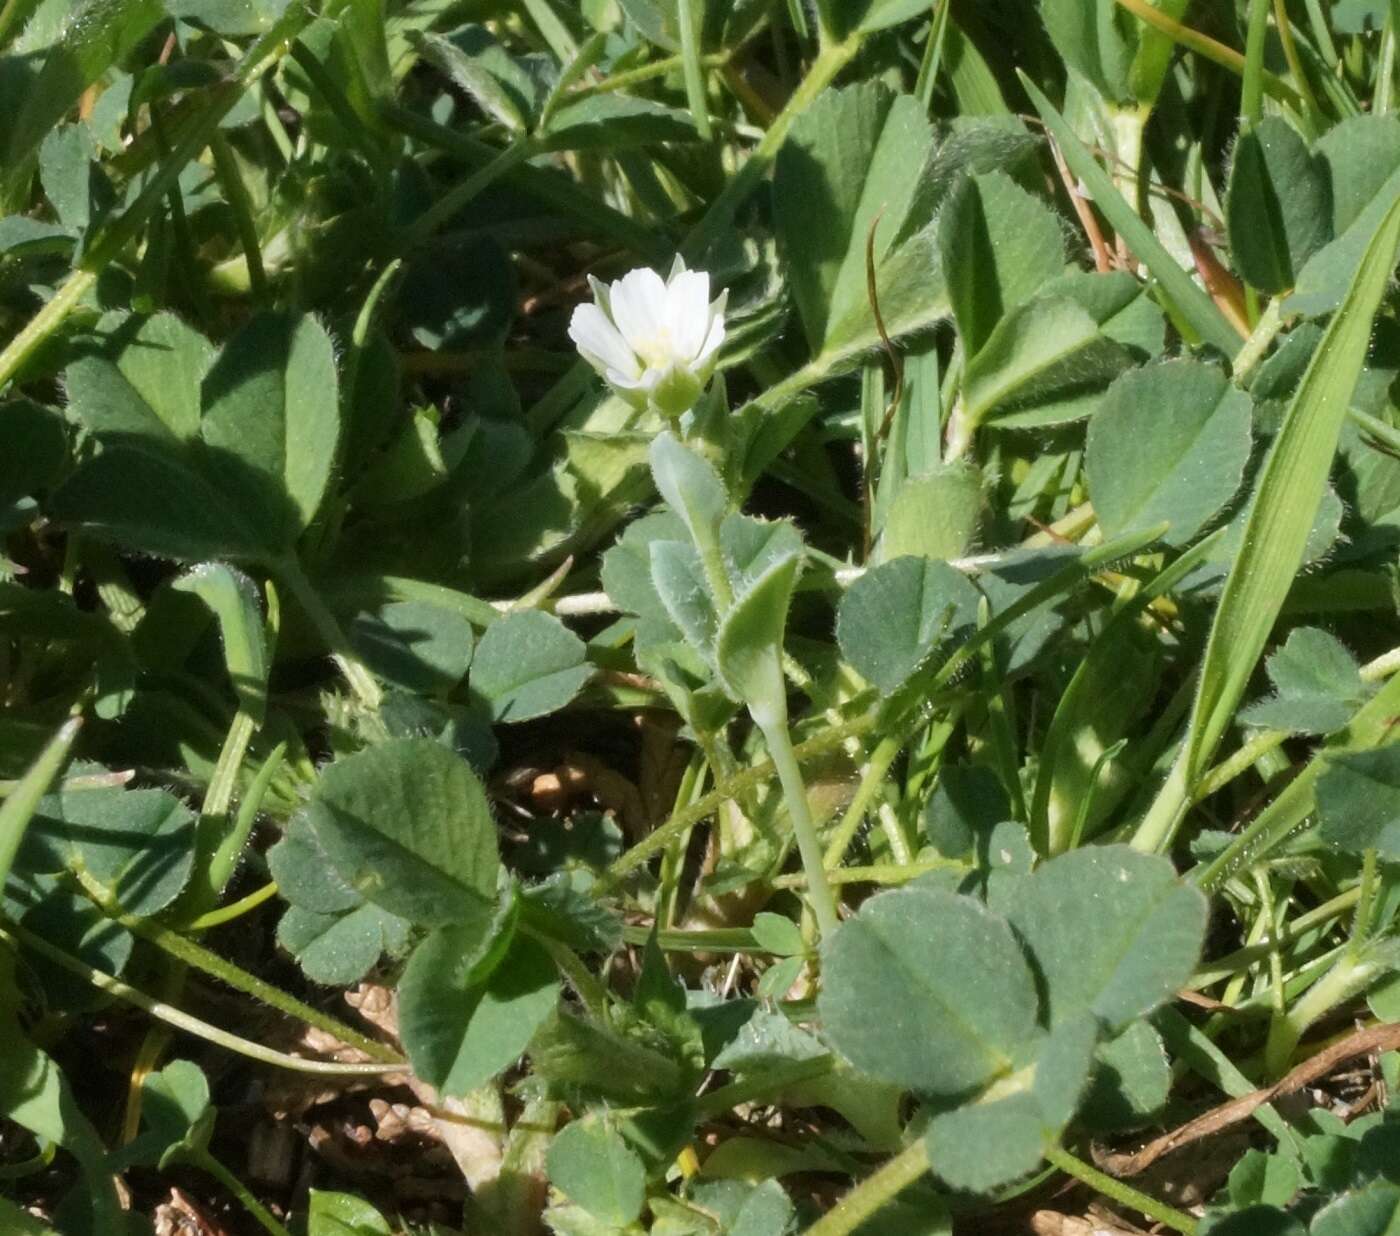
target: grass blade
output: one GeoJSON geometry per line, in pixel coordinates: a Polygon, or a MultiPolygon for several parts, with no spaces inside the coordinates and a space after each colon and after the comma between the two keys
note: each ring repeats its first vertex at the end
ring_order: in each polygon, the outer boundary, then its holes
{"type": "Polygon", "coordinates": [[[1207,642],[1200,684],[1179,760],[1134,837],[1135,846],[1158,851],[1168,846],[1186,809],[1190,790],[1203,773],[1225,733],[1302,564],[1307,538],[1324,491],[1351,395],[1365,361],[1372,323],[1388,284],[1400,242],[1400,205],[1398,201],[1387,212],[1369,243],[1343,303],[1322,338],[1286,412],[1281,429],[1261,469],[1239,553],[1227,579],[1207,642]]]}
{"type": "Polygon", "coordinates": [[[1154,233],[1118,191],[1110,177],[1042,93],[1024,73],[1020,74],[1022,84],[1072,173],[1084,183],[1101,212],[1147,268],[1184,317],[1205,342],[1230,357],[1240,348],[1241,338],[1206,293],[1166,250],[1154,233]]]}

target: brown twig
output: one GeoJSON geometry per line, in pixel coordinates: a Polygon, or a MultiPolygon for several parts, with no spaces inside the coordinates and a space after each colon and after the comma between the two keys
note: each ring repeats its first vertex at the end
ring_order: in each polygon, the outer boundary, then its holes
{"type": "Polygon", "coordinates": [[[1164,1156],[1190,1143],[1218,1133],[1249,1118],[1260,1107],[1282,1096],[1301,1089],[1331,1073],[1339,1064],[1358,1056],[1400,1048],[1400,1023],[1386,1023],[1358,1031],[1333,1044],[1297,1066],[1276,1083],[1235,1099],[1209,1111],[1149,1143],[1133,1154],[1105,1156],[1100,1162],[1101,1167],[1119,1177],[1135,1176],[1164,1156]]]}

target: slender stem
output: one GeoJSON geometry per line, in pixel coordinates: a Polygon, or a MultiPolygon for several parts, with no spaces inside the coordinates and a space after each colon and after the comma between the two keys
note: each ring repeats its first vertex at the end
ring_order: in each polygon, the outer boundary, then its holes
{"type": "Polygon", "coordinates": [[[687,99],[699,139],[708,142],[713,134],[706,99],[704,72],[701,59],[699,39],[699,0],[676,0],[676,19],[679,30],[683,70],[687,99]]]}
{"type": "Polygon", "coordinates": [[[275,882],[268,882],[247,896],[199,916],[188,924],[189,930],[196,932],[206,931],[234,920],[255,909],[277,894],[279,888],[275,882]]]}
{"type": "Polygon", "coordinates": [[[294,1071],[323,1075],[362,1076],[404,1071],[404,1062],[353,1064],[314,1060],[288,1055],[232,1034],[156,999],[112,976],[85,963],[17,925],[10,923],[0,929],[0,938],[16,945],[20,943],[100,990],[137,1007],[171,1026],[253,1060],[294,1071]]]}
{"type": "MultiPolygon", "coordinates": [[[[952,859],[938,858],[904,863],[891,863],[831,868],[826,873],[826,881],[833,886],[863,883],[882,885],[900,884],[936,870],[967,870],[967,865],[952,859]]],[[[806,886],[807,878],[805,871],[775,877],[770,884],[774,889],[798,889],[806,886]]]]}
{"type": "Polygon", "coordinates": [[[1361,890],[1358,884],[1286,924],[1275,934],[1243,947],[1214,961],[1194,974],[1187,986],[1189,990],[1201,990],[1250,967],[1301,938],[1309,930],[1339,917],[1359,902],[1361,890]]]}
{"type": "Polygon", "coordinates": [[[1364,851],[1362,870],[1358,887],[1359,893],[1351,936],[1348,942],[1348,955],[1354,960],[1358,957],[1369,936],[1377,877],[1377,848],[1369,847],[1364,851]]]}
{"type": "MultiPolygon", "coordinates": [[[[675,838],[710,816],[725,803],[768,781],[775,773],[775,762],[770,759],[746,768],[727,779],[687,808],[676,813],[641,841],[631,847],[612,863],[600,880],[598,890],[601,894],[666,848],[675,838]]],[[[796,746],[793,753],[799,760],[825,752],[841,745],[847,738],[864,733],[876,723],[876,714],[871,712],[823,732],[796,746]]]]}
{"type": "Polygon", "coordinates": [[[72,272],[58,290],[0,353],[0,389],[10,382],[33,353],[65,320],[68,314],[96,282],[98,272],[80,268],[72,272]]]}
{"type": "Polygon", "coordinates": [[[1258,125],[1262,112],[1264,49],[1271,6],[1270,0],[1250,0],[1246,38],[1245,66],[1243,76],[1240,117],[1242,130],[1258,125]]]}
{"type": "Polygon", "coordinates": [[[185,1149],[180,1155],[185,1161],[215,1177],[226,1190],[231,1193],[256,1221],[272,1236],[291,1236],[290,1231],[272,1215],[242,1182],[239,1178],[206,1150],[185,1149]]]}
{"type": "Polygon", "coordinates": [[[705,254],[712,242],[726,231],[739,207],[756,188],[773,163],[790,127],[797,117],[807,111],[818,96],[858,51],[862,37],[857,33],[843,42],[825,45],[804,78],[737,173],[729,181],[698,224],[687,237],[682,248],[687,257],[698,260],[705,254]]]}
{"type": "Polygon", "coordinates": [[[0,802],[0,889],[4,886],[25,831],[39,803],[65,762],[82,723],[81,718],[75,717],[64,723],[19,781],[13,791],[0,802]]]}
{"type": "Polygon", "coordinates": [[[267,301],[268,286],[251,198],[242,177],[231,145],[221,131],[216,131],[210,142],[210,149],[213,154],[217,176],[233,215],[235,225],[247,264],[249,283],[254,299],[260,302],[267,301]]]}
{"type": "Polygon", "coordinates": [[[831,1211],[806,1230],[805,1236],[848,1236],[907,1187],[919,1179],[929,1168],[926,1145],[921,1138],[906,1148],[842,1197],[831,1211]]]}
{"type": "Polygon", "coordinates": [[[528,140],[522,138],[503,149],[483,167],[445,193],[432,206],[416,219],[406,233],[404,239],[405,249],[424,240],[449,221],[478,195],[537,152],[536,146],[528,140]]]}
{"type": "Polygon", "coordinates": [[[1191,1216],[1151,1197],[1098,1170],[1057,1146],[1049,1146],[1044,1153],[1047,1160],[1066,1173],[1085,1183],[1105,1197],[1132,1209],[1187,1236],[1192,1236],[1197,1230],[1197,1221],[1191,1216]]]}
{"type": "Polygon", "coordinates": [[[405,1061],[385,1045],[367,1037],[351,1027],[299,1000],[177,932],[153,920],[125,913],[107,890],[80,868],[75,874],[84,890],[106,914],[128,930],[153,944],[175,959],[291,1017],[322,1030],[385,1064],[405,1067],[405,1061]]]}
{"type": "MultiPolygon", "coordinates": [[[[1178,44],[1238,75],[1244,75],[1246,58],[1237,51],[1171,18],[1159,10],[1148,0],[1115,0],[1119,5],[1169,37],[1178,44]]],[[[1293,88],[1266,69],[1261,76],[1264,91],[1292,107],[1298,107],[1300,102],[1293,88]]]]}
{"type": "MultiPolygon", "coordinates": [[[[221,896],[237,868],[263,800],[273,780],[281,769],[288,746],[284,740],[272,750],[258,771],[240,805],[233,826],[220,840],[209,863],[207,885],[214,895],[214,900],[221,896]]],[[[215,902],[211,901],[205,912],[211,909],[215,902]]]]}
{"type": "Polygon", "coordinates": [[[210,909],[216,904],[223,887],[224,873],[214,871],[214,858],[223,840],[237,778],[258,722],[241,708],[236,713],[227,733],[205,793],[197,826],[194,878],[182,898],[182,908],[189,916],[196,916],[210,909]]]}
{"type": "Polygon", "coordinates": [[[349,642],[338,622],[296,560],[290,556],[275,565],[275,574],[292,594],[322,638],[351,689],[363,705],[372,710],[378,710],[383,697],[381,688],[350,648],[349,642]]]}
{"type": "MultiPolygon", "coordinates": [[[[1303,122],[1312,132],[1304,135],[1314,137],[1322,119],[1320,109],[1300,59],[1287,10],[1286,0],[1273,0],[1275,22],[1285,59],[1304,104],[1303,122]]],[[[1377,111],[1385,111],[1384,100],[1378,97],[1376,101],[1377,111]]]]}
{"type": "Polygon", "coordinates": [[[1263,730],[1252,737],[1231,755],[1206,773],[1192,790],[1191,802],[1198,803],[1209,797],[1231,781],[1252,767],[1260,757],[1280,746],[1289,736],[1289,730],[1263,730]]]}
{"type": "Polygon", "coordinates": [[[782,715],[768,724],[756,717],[765,738],[780,781],[807,881],[807,891],[822,939],[828,939],[838,926],[840,921],[835,900],[826,876],[821,847],[810,812],[806,788],[787,725],[786,709],[782,715]]]}
{"type": "Polygon", "coordinates": [[[1284,297],[1278,296],[1269,302],[1251,333],[1235,356],[1232,366],[1233,377],[1239,383],[1263,357],[1285,322],[1282,310],[1284,297]]]}
{"type": "Polygon", "coordinates": [[[716,1089],[700,1098],[696,1104],[696,1116],[699,1121],[715,1118],[730,1112],[739,1105],[761,1102],[778,1095],[790,1087],[825,1076],[834,1071],[836,1064],[835,1056],[824,1055],[813,1058],[782,1064],[716,1089]]]}
{"type": "Polygon", "coordinates": [[[594,975],[574,951],[562,942],[546,934],[526,926],[521,929],[544,948],[573,986],[585,1008],[596,1017],[606,1018],[610,1004],[608,989],[594,975]]]}

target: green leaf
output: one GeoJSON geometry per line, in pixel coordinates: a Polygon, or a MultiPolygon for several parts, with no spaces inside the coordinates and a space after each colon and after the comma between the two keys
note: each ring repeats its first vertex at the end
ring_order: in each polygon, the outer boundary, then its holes
{"type": "Polygon", "coordinates": [[[201,413],[201,384],[216,354],[211,343],[172,314],[162,313],[147,317],[115,313],[104,316],[97,325],[96,342],[66,367],[63,377],[70,411],[95,433],[145,436],[160,442],[192,442],[199,436],[201,413]]]}
{"type": "Polygon", "coordinates": [[[445,927],[433,933],[413,952],[398,988],[402,1040],[416,1074],[447,1096],[462,1096],[497,1076],[523,1053],[538,1028],[552,1015],[558,1000],[559,986],[553,963],[544,949],[526,936],[515,937],[500,963],[480,982],[469,966],[463,966],[463,938],[475,940],[478,934],[470,927],[445,927]]]}
{"type": "Polygon", "coordinates": [[[196,562],[216,558],[266,560],[276,552],[255,514],[224,493],[205,476],[199,457],[190,451],[165,448],[148,438],[123,435],[119,440],[109,440],[60,487],[46,507],[51,517],[132,549],[182,561],[196,562]]]}
{"type": "Polygon", "coordinates": [[[985,1193],[1029,1174],[1038,1165],[1047,1144],[1056,1141],[1075,1111],[1089,1077],[1098,1028],[1092,1018],[1084,1016],[1063,1024],[1037,1045],[1034,1065],[1014,1078],[1012,1092],[938,1114],[930,1121],[925,1137],[934,1173],[956,1190],[985,1193]]]}
{"type": "Polygon", "coordinates": [[[1095,512],[1107,537],[1168,522],[1171,526],[1164,539],[1174,545],[1188,544],[1233,497],[1242,481],[1251,446],[1251,402],[1248,395],[1233,387],[1217,369],[1188,360],[1174,360],[1124,374],[1110,386],[1088,428],[1085,462],[1095,512]]]}
{"type": "Polygon", "coordinates": [[[165,15],[161,0],[80,0],[68,10],[54,40],[45,49],[38,72],[30,74],[22,63],[12,66],[0,82],[0,99],[9,118],[4,162],[6,198],[12,200],[23,191],[30,173],[30,158],[46,134],[66,115],[82,93],[116,62],[130,53],[165,15]]]}
{"type": "Polygon", "coordinates": [[[1078,1122],[1095,1133],[1108,1133],[1140,1127],[1150,1122],[1165,1105],[1172,1085],[1172,1073],[1161,1038],[1146,1021],[1135,1021],[1123,1032],[1099,1046],[1095,1059],[1095,1069],[1078,1122]]]}
{"type": "Polygon", "coordinates": [[[1306,260],[1331,238],[1331,193],[1323,165],[1309,151],[1300,135],[1282,117],[1268,116],[1255,127],[1244,129],[1235,145],[1225,206],[1231,253],[1237,272],[1255,288],[1272,294],[1292,289],[1306,260]]]}
{"type": "Polygon", "coordinates": [[[1017,71],[1022,84],[1071,171],[1084,185],[1097,206],[1135,255],[1142,261],[1185,319],[1204,341],[1225,355],[1233,357],[1243,341],[1211,299],[1161,243],[1153,231],[1121,195],[1107,172],[1025,73],[1017,71]]]}
{"type": "Polygon", "coordinates": [[[1130,72],[1138,41],[1136,28],[1130,16],[1111,0],[1040,0],[1041,17],[1052,42],[1066,63],[1088,80],[1109,103],[1127,102],[1131,97],[1130,72]]]}
{"type": "Polygon", "coordinates": [[[1240,718],[1243,723],[1309,734],[1329,734],[1344,727],[1370,694],[1360,675],[1359,665],[1344,645],[1334,637],[1316,628],[1299,628],[1291,632],[1285,644],[1267,659],[1264,667],[1275,689],[1275,695],[1241,710],[1240,718]]]}
{"type": "Polygon", "coordinates": [[[367,1202],[351,1194],[311,1189],[309,1195],[309,1206],[306,1236],[393,1236],[393,1229],[374,1207],[367,1202]]]}
{"type": "Polygon", "coordinates": [[[755,941],[761,948],[779,956],[798,956],[806,950],[800,929],[791,919],[773,913],[763,912],[755,915],[751,928],[755,941]]]}
{"type": "Polygon", "coordinates": [[[175,1060],[159,1071],[148,1075],[142,1083],[143,1097],[142,1114],[147,1130],[138,1142],[140,1154],[145,1161],[163,1168],[185,1150],[203,1150],[207,1144],[214,1117],[208,1084],[202,1069],[188,1060],[175,1060]]]}
{"type": "Polygon", "coordinates": [[[33,843],[43,842],[62,856],[66,865],[77,864],[113,894],[126,912],[147,918],[171,904],[189,881],[194,859],[195,815],[185,804],[165,790],[106,788],[68,791],[47,797],[40,805],[31,836],[33,843]]]}
{"type": "Polygon", "coordinates": [[[785,707],[785,690],[781,661],[783,635],[792,594],[801,560],[799,554],[790,554],[773,563],[735,602],[720,622],[715,644],[715,662],[726,689],[737,699],[743,701],[760,725],[783,714],[785,707]]]}
{"type": "Polygon", "coordinates": [[[691,1070],[684,1070],[674,1059],[615,1030],[560,1009],[544,1024],[529,1046],[535,1073],[551,1082],[577,1087],[627,1105],[645,1105],[679,1100],[691,1077],[691,1070]]]}
{"type": "Polygon", "coordinates": [[[673,433],[667,430],[657,435],[649,449],[651,472],[658,491],[671,510],[684,522],[693,542],[702,543],[707,529],[716,535],[729,506],[729,498],[721,478],[707,460],[680,442],[673,433]]]}
{"type": "Polygon", "coordinates": [[[267,646],[257,587],[247,576],[225,565],[208,563],[197,566],[170,585],[177,590],[194,594],[208,607],[218,621],[228,673],[241,709],[259,725],[263,722],[266,709],[267,682],[269,670],[267,646]]]}
{"type": "Polygon", "coordinates": [[[612,93],[592,95],[565,103],[555,110],[542,134],[542,148],[553,151],[605,148],[612,151],[671,142],[695,141],[695,126],[686,112],[646,99],[612,93]]]}
{"type": "Polygon", "coordinates": [[[1070,270],[1042,287],[1041,298],[1067,298],[1086,310],[1098,325],[1102,334],[1123,346],[1140,359],[1154,358],[1162,352],[1165,344],[1165,316],[1152,298],[1148,287],[1126,271],[1094,272],[1079,270],[1070,270]]]}
{"type": "Polygon", "coordinates": [[[1259,1204],[1219,1217],[1216,1221],[1204,1220],[1198,1230],[1201,1236],[1306,1236],[1306,1229],[1300,1219],[1270,1205],[1259,1204]]]}
{"type": "Polygon", "coordinates": [[[1122,345],[1103,334],[1093,316],[1074,300],[1064,297],[1044,297],[1013,309],[997,325],[965,371],[963,393],[965,416],[973,426],[991,421],[1003,427],[1047,427],[1087,416],[1099,402],[1106,385],[1132,363],[1131,355],[1122,345]]]}
{"type": "Polygon", "coordinates": [[[315,516],[335,464],[339,427],[337,381],[332,342],[323,327],[313,317],[266,313],[252,318],[224,347],[202,383],[202,433],[210,475],[243,510],[252,511],[267,546],[287,550],[315,516]]]}
{"type": "Polygon", "coordinates": [[[729,1236],[788,1236],[794,1217],[794,1207],[789,1197],[777,1180],[769,1179],[759,1183],[744,1201],[729,1227],[729,1236]]]}
{"type": "Polygon", "coordinates": [[[365,898],[410,921],[429,926],[479,921],[490,916],[495,905],[498,868],[495,831],[482,785],[464,760],[432,739],[400,739],[384,743],[332,763],[322,773],[304,815],[341,876],[365,898]]]}
{"type": "Polygon", "coordinates": [[[485,26],[473,24],[461,27],[450,37],[414,30],[409,33],[409,41],[419,54],[445,74],[461,89],[467,92],[487,115],[513,133],[522,134],[531,129],[544,98],[544,83],[511,55],[485,26]]]}
{"type": "Polygon", "coordinates": [[[934,559],[959,558],[970,551],[976,536],[983,501],[981,474],[962,462],[934,468],[930,473],[905,478],[892,502],[879,535],[874,562],[884,562],[910,555],[934,559]]]}
{"type": "Polygon", "coordinates": [[[552,1183],[597,1219],[618,1226],[630,1224],[640,1215],[645,1196],[645,1170],[641,1160],[600,1115],[590,1115],[567,1124],[553,1139],[546,1157],[546,1167],[552,1183]]]}
{"type": "Polygon", "coordinates": [[[1400,1220],[1400,1187],[1389,1183],[1378,1183],[1367,1188],[1341,1197],[1325,1207],[1315,1215],[1309,1230],[1311,1236],[1386,1236],[1400,1220]]]}
{"type": "Polygon", "coordinates": [[[894,692],[928,661],[936,649],[975,623],[980,595],[967,577],[944,562],[926,558],[901,557],[868,569],[844,594],[837,612],[837,638],[843,658],[885,695],[894,692]]]}
{"type": "Polygon", "coordinates": [[[346,631],[355,651],[376,675],[407,690],[428,693],[450,690],[465,674],[472,659],[476,633],[471,622],[459,612],[425,601],[390,602],[372,611],[359,614],[346,631]]]}
{"type": "Polygon", "coordinates": [[[0,404],[0,521],[4,520],[6,510],[19,500],[33,495],[56,481],[68,455],[67,437],[61,416],[51,409],[28,400],[21,399],[0,404]]]}
{"type": "Polygon", "coordinates": [[[1044,986],[1049,1026],[1053,1027],[1089,1012],[1115,1032],[1168,999],[1186,982],[1199,958],[1207,915],[1207,901],[1197,888],[1181,882],[1168,859],[1139,853],[1125,846],[1102,846],[1073,851],[1046,862],[1019,884],[1006,910],[1029,952],[1044,986]]]}
{"type": "MultiPolygon", "coordinates": [[[[129,962],[135,945],[132,934],[104,913],[86,896],[59,885],[28,907],[18,921],[27,931],[101,972],[120,977],[129,962]]],[[[42,986],[47,1011],[54,1014],[83,1014],[102,1007],[107,1002],[102,992],[42,954],[27,949],[26,964],[42,986]]]]}
{"type": "Polygon", "coordinates": [[[856,1067],[876,1078],[933,1096],[957,1097],[982,1088],[1011,1071],[1017,1058],[1038,1034],[1036,987],[1030,969],[1008,922],[973,899],[944,892],[908,888],[873,896],[823,944],[823,988],[817,1004],[828,1038],[856,1067]]]}
{"type": "Polygon", "coordinates": [[[277,884],[279,894],[291,905],[319,915],[337,915],[363,904],[362,896],[336,872],[305,814],[298,814],[291,819],[281,840],[271,847],[266,855],[270,872],[277,884]]]}
{"type": "Polygon", "coordinates": [[[557,711],[573,700],[593,674],[583,642],[552,615],[536,609],[507,614],[484,632],[473,659],[470,682],[473,691],[489,705],[493,719],[502,722],[520,722],[557,711]]]}
{"type": "Polygon", "coordinates": [[[1065,258],[1060,224],[1052,211],[1001,171],[966,177],[959,182],[940,214],[939,235],[944,273],[955,318],[967,357],[976,357],[1000,320],[1013,308],[1030,300],[1047,282],[1063,273],[1065,258]]]}
{"type": "Polygon", "coordinates": [[[292,904],[277,925],[277,942],[295,957],[306,976],[314,982],[329,986],[349,986],[362,980],[386,952],[399,952],[407,942],[409,923],[373,904],[366,903],[341,914],[320,914],[292,904]]]}
{"type": "Polygon", "coordinates": [[[1299,273],[1295,289],[1284,305],[1285,312],[1317,317],[1332,311],[1342,303],[1367,245],[1400,190],[1400,122],[1393,115],[1358,116],[1342,121],[1320,139],[1315,152],[1328,166],[1331,176],[1332,240],[1314,254],[1299,273]]]}
{"type": "MultiPolygon", "coordinates": [[[[786,262],[786,270],[812,354],[829,350],[836,333],[833,328],[851,316],[867,321],[866,248],[870,228],[879,215],[873,255],[878,272],[901,229],[919,182],[916,174],[932,153],[932,134],[923,109],[911,95],[896,95],[874,80],[842,89],[828,89],[796,119],[776,159],[774,186],[775,227],[786,262]]],[[[879,280],[881,291],[901,285],[882,271],[879,280]]]]}
{"type": "Polygon", "coordinates": [[[1327,844],[1337,849],[1358,854],[1373,847],[1384,860],[1400,860],[1400,745],[1389,745],[1375,750],[1336,754],[1329,757],[1326,769],[1317,781],[1316,797],[1321,836],[1327,844]]]}

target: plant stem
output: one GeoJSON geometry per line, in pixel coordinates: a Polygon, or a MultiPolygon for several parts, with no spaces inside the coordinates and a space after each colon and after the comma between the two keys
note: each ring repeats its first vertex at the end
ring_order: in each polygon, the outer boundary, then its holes
{"type": "Polygon", "coordinates": [[[681,250],[689,261],[700,261],[714,241],[729,227],[738,208],[756,188],[773,163],[794,120],[809,108],[817,97],[853,57],[861,45],[862,36],[856,33],[844,41],[824,46],[804,78],[737,173],[731,178],[697,225],[685,239],[681,250]]]}
{"type": "Polygon", "coordinates": [[[809,1059],[784,1063],[716,1089],[702,1096],[696,1103],[696,1116],[699,1122],[729,1114],[737,1105],[757,1103],[777,1096],[790,1087],[825,1076],[836,1068],[835,1056],[825,1055],[809,1059]]]}
{"type": "MultiPolygon", "coordinates": [[[[744,769],[717,786],[686,809],[678,812],[615,860],[600,879],[598,889],[600,894],[615,886],[621,879],[667,848],[674,839],[710,816],[725,803],[768,781],[775,773],[775,762],[771,759],[744,769]]],[[[825,752],[841,745],[847,738],[864,733],[876,723],[876,714],[871,712],[823,732],[796,746],[792,752],[799,760],[825,752]]]]}
{"type": "MultiPolygon", "coordinates": [[[[937,858],[903,863],[891,863],[831,868],[826,873],[826,881],[834,887],[850,884],[869,883],[880,885],[894,885],[906,882],[935,870],[968,871],[967,865],[953,859],[937,858]]],[[[775,877],[770,883],[774,889],[795,889],[805,887],[807,878],[804,871],[775,877]]]]}
{"type": "Polygon", "coordinates": [[[268,983],[161,923],[124,912],[108,890],[80,868],[76,875],[85,892],[108,916],[128,930],[153,944],[175,959],[293,1018],[320,1029],[365,1054],[388,1065],[406,1067],[406,1062],[389,1048],[268,983]]]}
{"type": "Polygon", "coordinates": [[[919,1179],[930,1168],[925,1143],[921,1138],[906,1148],[842,1197],[833,1209],[807,1229],[805,1236],[847,1236],[894,1198],[905,1188],[919,1179]]]}
{"type": "Polygon", "coordinates": [[[676,0],[676,19],[679,30],[683,71],[688,104],[694,121],[698,138],[703,141],[711,140],[712,131],[705,91],[705,83],[699,40],[699,22],[700,10],[697,0],[676,0]]]}
{"type": "Polygon", "coordinates": [[[4,886],[25,831],[40,801],[64,764],[82,723],[81,718],[75,717],[64,723],[9,794],[0,803],[0,890],[4,886]]]}
{"type": "Polygon", "coordinates": [[[1364,951],[1354,956],[1348,948],[1334,965],[1295,1002],[1290,1011],[1272,1018],[1264,1051],[1265,1076],[1276,1078],[1286,1073],[1297,1045],[1308,1026],[1364,989],[1388,967],[1364,951]]]}
{"type": "Polygon", "coordinates": [[[224,875],[214,871],[214,858],[223,840],[237,778],[258,723],[252,716],[241,708],[236,713],[226,735],[204,797],[197,825],[193,880],[181,898],[181,908],[190,918],[205,912],[216,904],[223,887],[224,875]]]}
{"type": "Polygon", "coordinates": [[[810,812],[806,789],[787,725],[786,708],[781,716],[768,721],[755,717],[763,733],[781,784],[807,881],[807,895],[811,902],[821,937],[827,940],[839,925],[840,919],[823,863],[822,850],[810,812]]]}
{"type": "Polygon", "coordinates": [[[253,1060],[293,1071],[323,1075],[352,1076],[378,1075],[406,1070],[405,1062],[352,1064],[307,1059],[285,1054],[232,1034],[156,999],[112,976],[85,963],[17,925],[8,923],[0,929],[0,938],[14,945],[22,944],[105,993],[130,1003],[171,1026],[253,1060]]]}
{"type": "Polygon", "coordinates": [[[271,881],[242,898],[201,915],[188,924],[188,929],[194,932],[203,932],[224,924],[254,910],[277,894],[279,888],[275,882],[271,881]]]}
{"type": "Polygon", "coordinates": [[[1044,1153],[1047,1160],[1066,1173],[1078,1179],[1109,1199],[1136,1211],[1187,1236],[1191,1236],[1197,1231],[1197,1221],[1191,1216],[1159,1201],[1098,1170],[1057,1146],[1049,1146],[1044,1153]]]}
{"type": "Polygon", "coordinates": [[[240,805],[232,827],[220,840],[210,861],[207,878],[208,887],[214,894],[214,898],[204,910],[205,914],[212,909],[236,870],[264,797],[277,773],[281,770],[287,747],[285,740],[271,751],[256,775],[240,805]]]}
{"type": "Polygon", "coordinates": [[[249,283],[253,298],[259,302],[266,302],[268,295],[268,285],[251,199],[243,180],[231,145],[221,131],[216,131],[210,142],[218,179],[231,210],[247,264],[249,283]]]}
{"type": "Polygon", "coordinates": [[[242,1181],[206,1150],[185,1149],[180,1156],[183,1160],[213,1176],[248,1212],[271,1236],[291,1236],[289,1230],[283,1225],[263,1206],[242,1181]]]}
{"type": "Polygon", "coordinates": [[[296,560],[290,556],[275,564],[275,574],[293,596],[320,635],[351,689],[363,705],[370,710],[377,710],[382,702],[382,690],[367,669],[354,654],[340,625],[296,560]]]}
{"type": "Polygon", "coordinates": [[[503,149],[483,167],[445,193],[434,204],[415,220],[405,234],[402,248],[406,249],[425,240],[450,220],[465,206],[493,183],[513,170],[538,152],[536,146],[528,139],[520,139],[503,149]]]}

